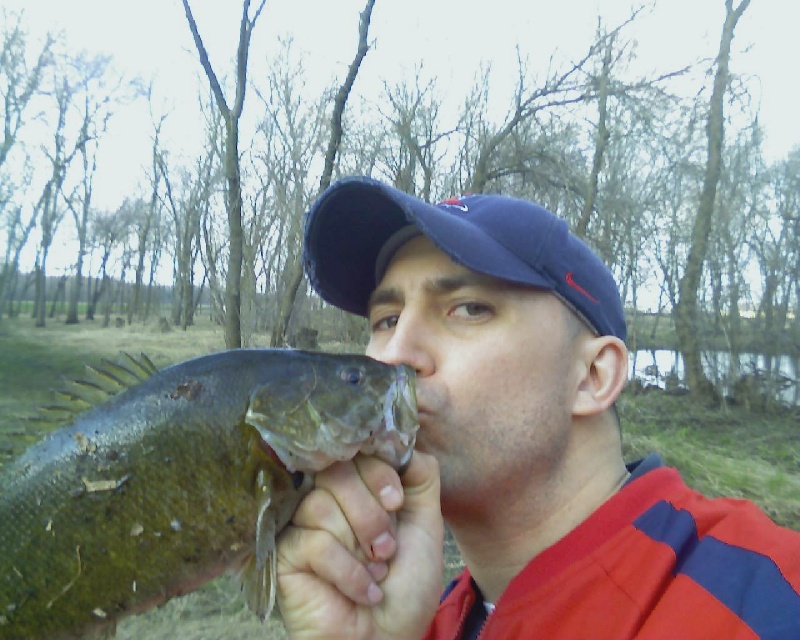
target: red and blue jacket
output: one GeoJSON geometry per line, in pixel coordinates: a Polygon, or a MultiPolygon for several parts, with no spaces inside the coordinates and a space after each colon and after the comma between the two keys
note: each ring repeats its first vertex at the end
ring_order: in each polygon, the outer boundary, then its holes
{"type": "MultiPolygon", "coordinates": [[[[731,499],[708,499],[685,485],[675,469],[660,467],[636,475],[620,491],[563,539],[534,558],[510,583],[487,618],[477,586],[466,569],[448,590],[426,635],[425,640],[498,639],[561,639],[724,640],[800,640],[800,533],[777,526],[751,502],[731,499]]],[[[653,466],[651,456],[643,466],[653,466]]]]}

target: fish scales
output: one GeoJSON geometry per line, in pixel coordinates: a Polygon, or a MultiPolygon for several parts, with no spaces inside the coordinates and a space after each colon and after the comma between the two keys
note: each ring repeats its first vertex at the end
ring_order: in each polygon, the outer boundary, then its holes
{"type": "Polygon", "coordinates": [[[268,615],[274,601],[270,556],[277,533],[287,524],[300,500],[313,487],[313,472],[362,451],[376,454],[399,468],[411,457],[417,426],[412,372],[405,367],[384,365],[361,355],[335,355],[276,349],[242,349],[208,355],[171,366],[78,415],[0,471],[0,638],[73,638],[192,590],[227,571],[238,572],[249,604],[260,616],[268,615]]]}

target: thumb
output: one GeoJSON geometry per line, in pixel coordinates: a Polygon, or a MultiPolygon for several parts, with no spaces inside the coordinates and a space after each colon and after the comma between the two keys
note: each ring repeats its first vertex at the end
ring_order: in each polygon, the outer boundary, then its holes
{"type": "Polygon", "coordinates": [[[437,460],[432,456],[415,451],[407,468],[401,477],[403,488],[403,506],[396,512],[397,522],[397,552],[389,564],[389,574],[379,585],[386,597],[378,607],[373,608],[379,629],[393,631],[387,637],[401,638],[420,637],[435,614],[442,586],[444,522],[441,513],[439,467],[437,460]]]}
{"type": "Polygon", "coordinates": [[[404,495],[403,508],[406,513],[424,515],[428,518],[441,519],[439,466],[435,456],[415,451],[408,466],[401,477],[404,495]]]}

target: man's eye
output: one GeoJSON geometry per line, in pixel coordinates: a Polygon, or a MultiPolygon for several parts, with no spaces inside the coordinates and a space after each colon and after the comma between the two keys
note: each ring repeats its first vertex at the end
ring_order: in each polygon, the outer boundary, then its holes
{"type": "Polygon", "coordinates": [[[481,317],[491,312],[491,307],[485,304],[476,302],[470,302],[457,305],[450,312],[451,316],[466,318],[474,318],[481,317]]]}
{"type": "Polygon", "coordinates": [[[383,331],[391,329],[395,327],[398,321],[398,315],[391,315],[379,319],[372,324],[372,331],[383,331]]]}

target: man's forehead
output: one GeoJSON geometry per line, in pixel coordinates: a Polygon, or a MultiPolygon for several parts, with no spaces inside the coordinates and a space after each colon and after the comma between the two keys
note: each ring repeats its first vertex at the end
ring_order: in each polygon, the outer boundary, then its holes
{"type": "Polygon", "coordinates": [[[404,265],[403,256],[398,256],[397,269],[388,268],[383,279],[372,293],[369,300],[369,309],[378,304],[402,302],[409,293],[413,292],[432,297],[450,294],[465,289],[479,289],[487,291],[500,292],[533,290],[532,287],[513,283],[475,272],[453,261],[445,254],[433,261],[413,262],[413,256],[408,253],[409,262],[404,265]]]}
{"type": "Polygon", "coordinates": [[[437,283],[455,279],[462,283],[461,286],[501,286],[502,282],[496,278],[475,272],[453,260],[449,255],[440,249],[429,238],[418,234],[402,244],[391,257],[376,288],[386,285],[390,286],[411,284],[412,280],[419,284],[426,284],[434,289],[437,283]]]}
{"type": "Polygon", "coordinates": [[[398,261],[416,257],[437,257],[445,259],[454,265],[460,267],[445,252],[438,248],[432,240],[422,234],[417,234],[412,236],[397,247],[389,257],[386,266],[386,272],[398,261]]]}

